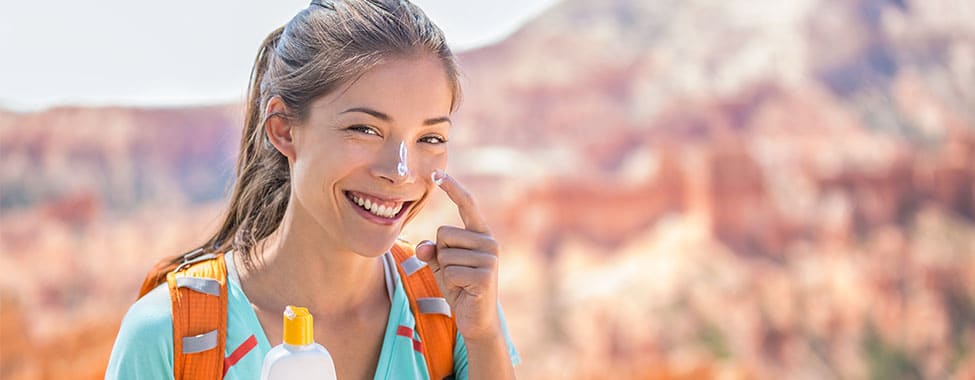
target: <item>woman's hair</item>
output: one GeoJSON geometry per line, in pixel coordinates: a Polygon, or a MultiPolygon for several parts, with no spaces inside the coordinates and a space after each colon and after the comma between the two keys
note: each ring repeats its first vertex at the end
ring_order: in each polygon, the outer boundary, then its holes
{"type": "Polygon", "coordinates": [[[405,0],[314,0],[309,7],[301,11],[284,26],[273,30],[262,43],[251,72],[245,120],[237,165],[237,178],[225,218],[218,231],[199,248],[205,251],[220,252],[232,249],[238,253],[246,267],[254,267],[256,245],[277,229],[288,205],[291,183],[287,158],[274,148],[267,138],[264,125],[270,117],[282,117],[289,121],[303,122],[307,118],[309,105],[315,100],[354,80],[385,59],[431,54],[442,62],[453,92],[451,111],[456,109],[460,96],[459,75],[454,55],[447,45],[442,31],[415,5],[405,0]],[[287,113],[264,114],[268,101],[277,95],[286,106],[287,113]]]}

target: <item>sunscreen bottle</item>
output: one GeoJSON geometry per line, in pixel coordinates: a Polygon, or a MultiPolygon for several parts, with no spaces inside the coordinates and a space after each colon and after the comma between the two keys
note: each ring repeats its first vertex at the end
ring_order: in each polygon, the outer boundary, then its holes
{"type": "Polygon", "coordinates": [[[272,348],[265,357],[261,372],[261,380],[307,379],[324,380],[336,380],[336,375],[333,361],[326,348],[314,342],[314,333],[313,318],[306,308],[291,306],[287,306],[284,311],[283,326],[283,343],[272,348]]]}

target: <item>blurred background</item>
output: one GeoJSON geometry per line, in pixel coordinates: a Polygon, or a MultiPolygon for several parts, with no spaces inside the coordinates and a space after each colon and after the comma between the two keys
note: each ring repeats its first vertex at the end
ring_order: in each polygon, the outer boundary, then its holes
{"type": "MultiPolygon", "coordinates": [[[[501,1],[479,3],[417,1],[444,30],[461,58],[466,98],[457,116],[449,169],[475,193],[502,247],[502,300],[513,338],[524,360],[517,371],[523,379],[975,379],[975,21],[975,4],[970,0],[756,0],[745,2],[697,0],[501,1]]],[[[216,227],[233,175],[248,71],[262,37],[307,4],[303,1],[256,4],[181,2],[146,4],[127,2],[96,7],[83,2],[3,5],[0,28],[0,269],[0,376],[4,379],[101,378],[122,316],[134,300],[144,274],[157,259],[190,249],[216,227]]],[[[455,209],[441,196],[403,234],[414,241],[433,236],[438,225],[459,223],[455,209]]]]}

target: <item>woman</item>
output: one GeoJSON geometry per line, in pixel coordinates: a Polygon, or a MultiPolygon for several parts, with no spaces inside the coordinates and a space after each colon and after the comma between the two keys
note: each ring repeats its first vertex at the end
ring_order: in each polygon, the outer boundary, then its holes
{"type": "MultiPolygon", "coordinates": [[[[457,206],[465,227],[442,226],[436,233],[436,242],[425,241],[416,246],[416,256],[430,266],[457,325],[452,368],[457,379],[513,379],[513,367],[519,360],[508,336],[498,301],[498,248],[468,191],[443,171],[447,162],[447,141],[452,128],[449,116],[456,109],[460,95],[457,66],[440,30],[414,5],[406,1],[317,0],[265,39],[253,68],[235,187],[227,215],[219,231],[199,248],[225,254],[227,307],[224,373],[226,379],[257,379],[265,352],[282,341],[282,312],[287,304],[305,306],[315,315],[315,339],[331,352],[339,379],[390,378],[428,378],[420,342],[408,333],[412,314],[397,270],[390,270],[389,252],[406,223],[416,216],[433,191],[444,191],[457,206]]],[[[125,316],[109,363],[106,379],[173,378],[173,321],[169,291],[163,283],[136,302],[125,316]]]]}

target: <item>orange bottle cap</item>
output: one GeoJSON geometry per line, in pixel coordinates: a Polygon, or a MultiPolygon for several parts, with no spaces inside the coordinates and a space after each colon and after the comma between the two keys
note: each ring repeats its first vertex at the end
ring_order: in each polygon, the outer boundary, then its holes
{"type": "Polygon", "coordinates": [[[310,313],[307,308],[288,305],[285,309],[283,323],[283,340],[285,344],[298,346],[310,344],[314,342],[314,336],[313,317],[310,313]]]}

